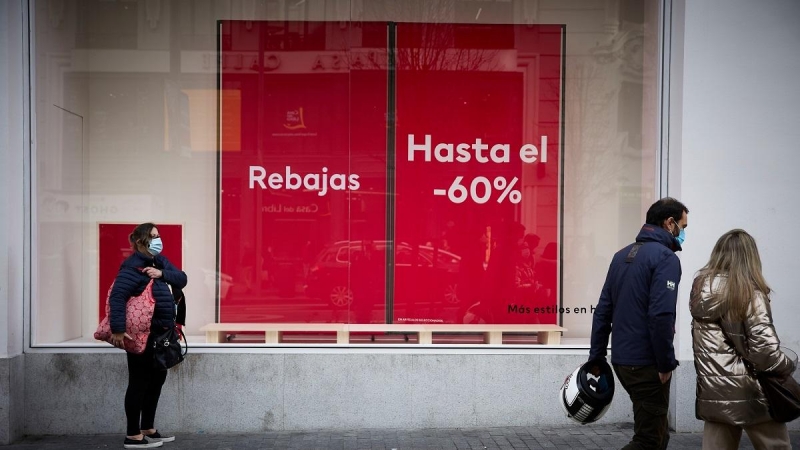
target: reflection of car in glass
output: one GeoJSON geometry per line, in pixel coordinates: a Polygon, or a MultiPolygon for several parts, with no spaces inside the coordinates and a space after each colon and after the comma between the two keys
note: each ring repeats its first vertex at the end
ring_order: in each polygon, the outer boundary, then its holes
{"type": "MultiPolygon", "coordinates": [[[[384,299],[385,261],[386,241],[340,241],[328,246],[321,251],[309,270],[306,287],[306,294],[312,297],[328,299],[334,306],[348,306],[359,297],[358,291],[371,293],[370,297],[384,299]]],[[[450,304],[458,304],[457,280],[461,258],[456,254],[429,246],[413,247],[404,243],[397,244],[395,259],[395,279],[414,282],[395,283],[395,301],[417,301],[421,300],[440,301],[450,304]]]]}

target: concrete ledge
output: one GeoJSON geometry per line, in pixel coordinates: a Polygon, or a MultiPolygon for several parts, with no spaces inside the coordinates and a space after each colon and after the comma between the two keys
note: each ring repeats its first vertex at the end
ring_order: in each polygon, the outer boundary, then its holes
{"type": "MultiPolygon", "coordinates": [[[[299,354],[190,354],[184,363],[170,371],[160,400],[157,425],[172,432],[255,432],[271,430],[302,430],[323,429],[570,425],[556,400],[558,390],[567,375],[585,360],[584,356],[553,355],[419,354],[382,353],[368,354],[320,353],[299,354]]],[[[123,433],[125,423],[123,402],[127,379],[125,355],[120,354],[27,354],[25,362],[25,433],[29,435],[123,433]]],[[[620,395],[603,421],[631,422],[630,403],[625,395],[620,395]]]]}
{"type": "Polygon", "coordinates": [[[23,418],[24,404],[24,354],[10,358],[0,358],[0,445],[7,445],[21,439],[24,434],[24,422],[23,418]]]}
{"type": "Polygon", "coordinates": [[[673,374],[673,382],[671,395],[670,414],[670,422],[673,429],[683,432],[702,432],[704,424],[703,421],[696,419],[695,414],[696,384],[696,373],[693,361],[680,361],[680,364],[673,374]]]}
{"type": "MultiPolygon", "coordinates": [[[[527,426],[574,426],[565,416],[556,397],[565,377],[586,360],[584,355],[520,354],[480,354],[334,353],[321,351],[310,353],[286,353],[190,354],[185,362],[170,371],[158,409],[157,426],[174,433],[256,433],[266,431],[373,429],[402,429],[527,426]]],[[[128,377],[124,353],[113,354],[61,354],[37,353],[25,355],[24,432],[28,435],[124,433],[123,399],[128,377]]],[[[702,423],[694,418],[694,369],[692,361],[682,361],[673,381],[671,414],[673,427],[680,432],[700,430],[702,423]]],[[[620,388],[608,413],[600,420],[603,425],[632,423],[631,404],[625,391],[620,388]]],[[[800,428],[793,422],[789,429],[800,428]]]]}

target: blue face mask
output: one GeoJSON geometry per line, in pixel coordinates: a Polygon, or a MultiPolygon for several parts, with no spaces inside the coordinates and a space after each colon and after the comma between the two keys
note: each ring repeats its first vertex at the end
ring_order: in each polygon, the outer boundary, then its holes
{"type": "Polygon", "coordinates": [[[149,252],[154,256],[155,256],[161,253],[163,249],[162,239],[159,237],[151,240],[151,241],[148,248],[149,252]]]}
{"type": "Polygon", "coordinates": [[[673,222],[678,229],[679,229],[679,233],[677,236],[673,236],[673,237],[680,247],[681,246],[682,246],[685,240],[685,229],[681,228],[679,224],[673,219],[673,222]]]}
{"type": "Polygon", "coordinates": [[[685,229],[681,229],[678,236],[676,237],[675,238],[678,244],[682,246],[685,240],[685,229]]]}

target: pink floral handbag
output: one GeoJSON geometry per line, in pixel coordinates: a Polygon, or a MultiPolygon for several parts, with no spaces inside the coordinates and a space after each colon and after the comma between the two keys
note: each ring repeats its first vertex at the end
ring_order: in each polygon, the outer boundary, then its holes
{"type": "MultiPolygon", "coordinates": [[[[130,353],[140,354],[145,351],[150,331],[152,318],[154,312],[155,302],[152,292],[153,279],[151,279],[142,293],[138,296],[133,296],[127,301],[126,308],[126,332],[133,339],[124,339],[124,350],[130,353]]],[[[112,334],[109,321],[110,317],[110,295],[113,288],[113,283],[108,292],[108,296],[105,309],[106,313],[105,317],[100,323],[94,335],[95,339],[111,343],[112,334]]]]}

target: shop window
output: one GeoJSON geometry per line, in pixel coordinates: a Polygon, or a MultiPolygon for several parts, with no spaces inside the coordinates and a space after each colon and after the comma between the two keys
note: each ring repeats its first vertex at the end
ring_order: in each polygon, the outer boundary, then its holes
{"type": "Polygon", "coordinates": [[[631,239],[656,191],[659,2],[610,2],[585,6],[552,2],[423,1],[381,0],[366,2],[211,2],[34,2],[35,162],[32,166],[34,227],[31,321],[33,345],[100,345],[91,338],[110,278],[128,249],[123,227],[151,221],[176,231],[164,246],[176,255],[190,278],[186,293],[192,304],[187,331],[194,344],[205,342],[204,326],[221,323],[404,324],[554,324],[566,327],[562,343],[587,343],[591,316],[611,254],[631,239]],[[514,273],[529,257],[536,287],[522,292],[514,287],[514,273]]]}

